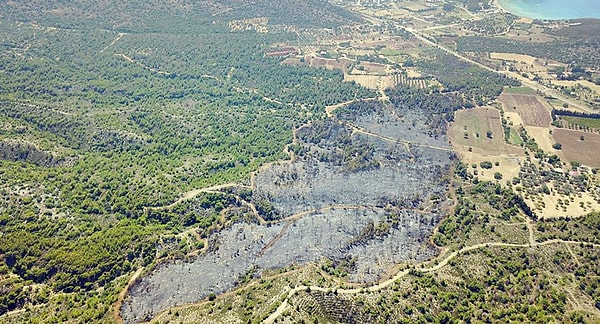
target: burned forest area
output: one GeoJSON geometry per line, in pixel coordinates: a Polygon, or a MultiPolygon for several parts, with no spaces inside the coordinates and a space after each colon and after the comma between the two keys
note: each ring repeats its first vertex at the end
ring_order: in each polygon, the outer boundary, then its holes
{"type": "Polygon", "coordinates": [[[597,55],[597,19],[542,21],[517,16],[499,8],[496,1],[436,1],[256,0],[46,1],[0,2],[0,323],[311,323],[546,322],[591,323],[600,321],[600,281],[596,263],[600,248],[599,97],[597,55]]]}

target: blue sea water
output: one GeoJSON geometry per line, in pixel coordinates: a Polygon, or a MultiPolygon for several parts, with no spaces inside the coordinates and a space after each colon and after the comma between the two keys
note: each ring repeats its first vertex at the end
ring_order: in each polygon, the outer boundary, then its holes
{"type": "Polygon", "coordinates": [[[600,18],[600,0],[497,0],[498,5],[508,12],[519,16],[537,19],[549,19],[553,20],[583,18],[600,18]]]}

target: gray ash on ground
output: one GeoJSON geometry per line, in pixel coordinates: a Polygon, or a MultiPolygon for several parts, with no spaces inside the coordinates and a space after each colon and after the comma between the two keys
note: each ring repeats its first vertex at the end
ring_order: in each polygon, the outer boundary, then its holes
{"type": "MultiPolygon", "coordinates": [[[[450,164],[452,153],[445,150],[400,144],[360,133],[353,132],[350,127],[345,128],[334,122],[327,122],[302,129],[303,133],[299,134],[298,155],[295,162],[275,165],[271,168],[262,171],[255,177],[256,187],[252,197],[258,202],[268,201],[277,211],[276,215],[284,216],[335,205],[382,206],[399,200],[403,201],[410,199],[415,201],[414,207],[431,195],[444,196],[446,189],[440,180],[450,164]],[[319,141],[319,136],[327,136],[319,141]]],[[[433,138],[430,144],[440,144],[433,138]]],[[[421,139],[422,144],[427,139],[421,139]]]]}
{"type": "Polygon", "coordinates": [[[381,208],[365,209],[345,209],[341,208],[312,214],[294,221],[288,226],[281,224],[267,226],[239,223],[211,238],[218,241],[218,249],[201,256],[192,262],[181,261],[160,265],[132,287],[121,309],[121,314],[127,324],[149,320],[162,310],[178,305],[196,302],[205,298],[211,293],[219,294],[233,289],[243,276],[255,270],[279,268],[316,261],[326,257],[331,259],[354,258],[355,265],[348,277],[349,281],[369,283],[375,282],[389,265],[408,260],[421,261],[434,255],[435,250],[423,241],[440,215],[434,214],[423,215],[409,210],[402,213],[399,227],[391,227],[386,235],[367,238],[355,245],[356,239],[368,226],[380,226],[388,221],[388,212],[381,208]]]}
{"type": "Polygon", "coordinates": [[[261,270],[288,267],[295,264],[301,265],[327,258],[331,260],[352,260],[346,279],[353,282],[373,283],[380,279],[386,269],[395,264],[408,261],[418,262],[433,257],[437,251],[429,243],[429,237],[441,218],[447,188],[443,180],[454,156],[444,138],[435,138],[425,134],[425,125],[417,121],[419,114],[407,115],[404,121],[391,121],[395,116],[374,110],[352,119],[353,124],[337,121],[316,122],[299,130],[297,143],[291,147],[295,154],[295,161],[276,164],[259,172],[255,177],[255,187],[250,198],[260,212],[268,210],[269,214],[262,217],[279,220],[276,224],[262,225],[239,222],[210,237],[209,243],[213,248],[189,262],[179,261],[160,265],[133,286],[123,304],[121,314],[126,323],[148,321],[161,311],[174,306],[200,301],[212,293],[218,294],[231,290],[249,275],[260,276],[261,270]],[[369,132],[361,132],[356,129],[365,129],[369,132]],[[385,118],[381,124],[377,118],[385,118]]]}

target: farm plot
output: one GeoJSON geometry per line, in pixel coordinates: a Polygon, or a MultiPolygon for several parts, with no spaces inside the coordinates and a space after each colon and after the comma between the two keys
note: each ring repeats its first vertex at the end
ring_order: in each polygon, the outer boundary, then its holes
{"type": "Polygon", "coordinates": [[[535,212],[544,218],[578,217],[588,214],[588,213],[600,210],[600,206],[597,202],[595,196],[585,192],[579,197],[575,197],[571,202],[568,197],[560,196],[546,195],[540,194],[536,196],[530,196],[524,200],[529,206],[534,208],[535,212]]]}
{"type": "Polygon", "coordinates": [[[392,76],[363,75],[358,74],[344,74],[344,81],[353,81],[367,88],[372,90],[383,89],[390,87],[395,86],[395,78],[392,76]]]}
{"type": "Polygon", "coordinates": [[[600,85],[584,80],[568,81],[570,80],[557,80],[553,83],[559,86],[565,90],[572,98],[577,98],[584,101],[590,105],[594,109],[600,108],[600,85]]]}
{"type": "Polygon", "coordinates": [[[428,80],[424,78],[410,78],[406,75],[402,74],[398,74],[394,76],[396,85],[397,84],[402,84],[411,87],[419,88],[424,89],[428,87],[433,82],[430,80],[428,80]]]}
{"type": "Polygon", "coordinates": [[[556,142],[551,133],[551,129],[547,127],[542,127],[526,126],[525,128],[529,136],[534,139],[540,148],[547,153],[552,154],[556,154],[563,158],[562,154],[563,152],[559,150],[556,150],[553,146],[556,142]]]}
{"type": "Polygon", "coordinates": [[[354,60],[344,58],[334,59],[329,59],[317,57],[311,57],[306,60],[309,66],[320,67],[324,67],[330,69],[339,69],[343,71],[348,71],[349,67],[354,64],[354,60]]]}
{"type": "Polygon", "coordinates": [[[355,82],[360,85],[369,89],[374,90],[378,89],[382,76],[367,75],[345,74],[344,75],[344,81],[351,81],[355,82]]]}
{"type": "Polygon", "coordinates": [[[535,95],[511,93],[504,92],[498,99],[503,104],[505,112],[517,112],[520,116],[525,126],[529,126],[548,127],[552,121],[549,110],[541,103],[535,95]]]}
{"type": "Polygon", "coordinates": [[[352,73],[361,74],[361,70],[368,74],[373,75],[386,75],[389,67],[388,65],[380,64],[381,63],[367,62],[366,61],[360,63],[359,68],[353,70],[352,73]]]}
{"type": "Polygon", "coordinates": [[[499,111],[494,108],[481,108],[463,110],[456,112],[454,121],[449,128],[449,133],[451,137],[453,147],[460,152],[471,152],[486,155],[521,154],[522,150],[514,146],[506,144],[499,111]]]}
{"type": "Polygon", "coordinates": [[[346,59],[347,58],[331,59],[318,57],[311,55],[307,55],[302,59],[295,57],[286,58],[282,62],[282,64],[295,65],[302,65],[325,68],[331,70],[338,69],[346,73],[353,64],[354,64],[354,60],[346,59]]]}
{"type": "Polygon", "coordinates": [[[563,129],[553,129],[553,136],[557,143],[561,143],[562,147],[561,151],[567,161],[576,161],[591,167],[600,167],[600,136],[599,134],[573,130],[563,129]]]}
{"type": "Polygon", "coordinates": [[[600,133],[600,119],[596,118],[575,117],[569,116],[560,116],[558,120],[559,120],[562,125],[561,128],[573,129],[578,130],[584,130],[590,132],[595,132],[600,133]]]}
{"type": "Polygon", "coordinates": [[[539,163],[528,161],[523,161],[518,174],[519,184],[515,189],[521,192],[528,205],[541,217],[578,217],[594,211],[600,210],[600,189],[596,184],[598,180],[593,171],[588,168],[579,168],[567,172],[548,163],[539,163]]]}
{"type": "Polygon", "coordinates": [[[505,179],[511,179],[518,176],[519,164],[525,157],[522,148],[507,144],[504,139],[504,135],[501,124],[499,111],[494,108],[475,108],[475,109],[456,111],[455,120],[450,126],[449,131],[453,148],[460,153],[462,161],[468,165],[473,165],[477,168],[481,162],[491,162],[492,166],[491,170],[478,170],[477,175],[481,180],[492,181],[499,180],[494,176],[498,173],[505,179]]]}
{"type": "Polygon", "coordinates": [[[508,123],[512,123],[512,125],[523,125],[523,122],[520,115],[518,113],[514,112],[510,112],[505,111],[504,114],[506,119],[508,123]]]}
{"type": "Polygon", "coordinates": [[[495,59],[512,62],[522,62],[526,64],[532,65],[536,62],[537,58],[532,56],[520,54],[508,53],[499,53],[494,52],[490,53],[490,58],[495,59]]]}

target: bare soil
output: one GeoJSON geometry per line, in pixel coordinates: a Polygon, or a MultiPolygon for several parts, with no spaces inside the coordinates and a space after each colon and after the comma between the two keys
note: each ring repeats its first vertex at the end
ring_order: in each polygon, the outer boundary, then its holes
{"type": "Polygon", "coordinates": [[[553,129],[553,136],[556,141],[562,145],[562,153],[565,157],[567,161],[576,161],[591,167],[600,167],[600,134],[566,129],[553,129]],[[580,140],[582,136],[584,140],[580,140]]]}
{"type": "Polygon", "coordinates": [[[551,116],[548,108],[543,104],[539,100],[535,95],[508,93],[504,93],[497,99],[504,104],[504,110],[507,112],[515,112],[519,114],[525,126],[530,126],[549,127],[551,121],[551,116]]]}

